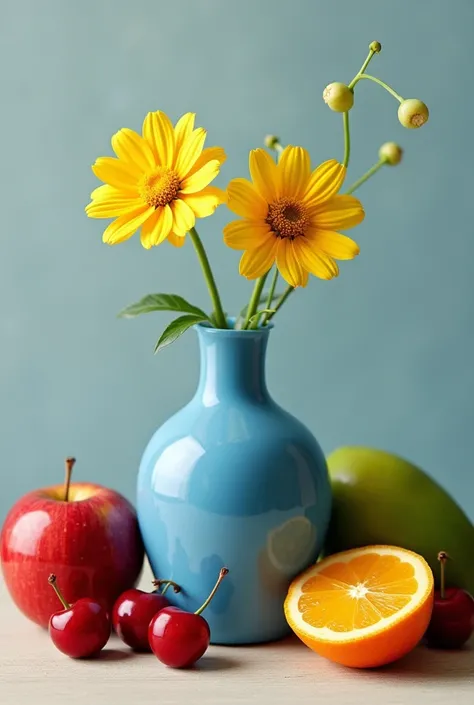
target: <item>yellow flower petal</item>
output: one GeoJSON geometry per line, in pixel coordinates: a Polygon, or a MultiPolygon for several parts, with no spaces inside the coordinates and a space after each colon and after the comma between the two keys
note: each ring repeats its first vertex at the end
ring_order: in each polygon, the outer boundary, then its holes
{"type": "Polygon", "coordinates": [[[249,157],[249,170],[254,186],[259,194],[268,202],[274,201],[278,195],[278,176],[277,165],[270,155],[264,150],[259,148],[251,151],[249,157]]]}
{"type": "Polygon", "coordinates": [[[99,179],[116,188],[129,193],[133,195],[137,195],[137,181],[136,177],[130,170],[126,163],[111,157],[99,157],[92,167],[92,170],[99,179]]]}
{"type": "Polygon", "coordinates": [[[92,200],[97,202],[110,199],[119,197],[124,198],[128,198],[130,197],[120,189],[114,187],[106,184],[100,186],[93,190],[90,196],[92,200]]]}
{"type": "Polygon", "coordinates": [[[217,187],[208,186],[204,189],[194,194],[186,194],[182,196],[182,200],[192,209],[196,217],[201,218],[212,215],[218,206],[226,201],[226,193],[217,187]]]}
{"type": "Polygon", "coordinates": [[[357,225],[364,219],[365,215],[363,207],[361,203],[356,197],[349,195],[336,195],[327,201],[313,208],[307,210],[311,218],[311,223],[313,227],[327,230],[348,229],[357,225]]]}
{"type": "Polygon", "coordinates": [[[307,234],[307,238],[313,249],[320,249],[328,255],[333,258],[341,260],[347,260],[352,259],[359,254],[360,250],[359,246],[351,238],[336,232],[327,231],[314,228],[309,228],[307,234]]]}
{"type": "Polygon", "coordinates": [[[308,185],[310,177],[310,167],[311,169],[310,157],[306,149],[300,147],[296,147],[289,145],[283,151],[278,164],[278,169],[280,176],[280,180],[286,196],[298,199],[302,198],[308,185]]]}
{"type": "Polygon", "coordinates": [[[143,136],[151,148],[154,158],[157,164],[170,167],[173,165],[175,150],[175,135],[173,126],[167,115],[161,111],[157,111],[148,113],[144,121],[142,130],[143,136]]]}
{"type": "Polygon", "coordinates": [[[156,240],[155,244],[158,245],[164,241],[169,235],[171,231],[173,223],[173,217],[172,210],[170,205],[165,205],[161,210],[155,230],[155,236],[156,240]]]}
{"type": "Polygon", "coordinates": [[[152,235],[154,229],[158,220],[159,214],[160,214],[158,209],[155,209],[155,211],[142,226],[140,234],[140,239],[142,246],[146,249],[150,249],[154,243],[152,235]]]}
{"type": "Polygon", "coordinates": [[[154,211],[154,207],[147,207],[145,203],[138,208],[130,213],[119,217],[111,223],[107,227],[103,234],[103,242],[112,245],[120,243],[131,237],[136,231],[149,217],[154,211]]]}
{"type": "Polygon", "coordinates": [[[216,160],[212,160],[206,164],[198,171],[185,179],[182,183],[180,192],[183,194],[194,194],[204,189],[217,175],[220,169],[220,163],[216,160]]]}
{"type": "Polygon", "coordinates": [[[261,246],[269,239],[275,237],[271,231],[269,226],[261,221],[237,220],[227,224],[224,228],[224,241],[227,246],[233,249],[240,250],[250,250],[261,246]]]}
{"type": "Polygon", "coordinates": [[[181,248],[185,243],[186,239],[185,237],[179,236],[174,233],[170,233],[167,239],[167,241],[173,245],[175,247],[181,248]]]}
{"type": "Polygon", "coordinates": [[[248,279],[255,279],[265,274],[270,270],[274,263],[277,244],[276,238],[271,238],[259,247],[251,250],[245,251],[240,261],[239,268],[240,274],[248,279]]]}
{"type": "Polygon", "coordinates": [[[150,218],[142,226],[140,239],[142,244],[145,249],[149,249],[162,243],[169,235],[171,228],[172,228],[173,218],[170,206],[166,205],[165,207],[156,209],[150,218]]]}
{"type": "Polygon", "coordinates": [[[303,268],[312,274],[322,279],[328,280],[338,275],[338,268],[335,262],[321,252],[312,247],[308,240],[304,237],[300,237],[295,239],[294,243],[295,253],[303,268]]]}
{"type": "Polygon", "coordinates": [[[194,127],[195,117],[196,117],[195,113],[185,113],[178,121],[174,129],[175,135],[175,149],[177,154],[180,149],[186,138],[190,136],[193,131],[194,127]]]}
{"type": "Polygon", "coordinates": [[[260,218],[265,219],[268,213],[268,204],[257,191],[251,182],[246,179],[238,178],[230,182],[227,189],[228,199],[227,204],[229,209],[241,217],[256,220],[260,218]]]}
{"type": "Polygon", "coordinates": [[[173,214],[170,205],[167,205],[162,208],[155,231],[156,245],[158,245],[166,239],[169,235],[171,231],[173,223],[173,214]]]}
{"type": "Polygon", "coordinates": [[[226,160],[226,153],[222,147],[209,147],[204,149],[203,150],[201,156],[197,160],[188,173],[188,177],[195,173],[200,169],[208,162],[212,160],[217,160],[222,165],[226,160]]]}
{"type": "Polygon", "coordinates": [[[207,133],[203,128],[198,128],[192,132],[190,136],[186,138],[181,147],[176,159],[175,168],[178,175],[181,179],[185,179],[191,169],[202,153],[207,133]]]}
{"type": "Polygon", "coordinates": [[[303,286],[305,279],[302,266],[298,260],[293,241],[289,238],[279,238],[276,253],[276,264],[280,273],[290,286],[294,287],[303,286]]]}
{"type": "Polygon", "coordinates": [[[86,206],[85,210],[89,218],[108,218],[115,217],[134,211],[142,205],[144,205],[142,200],[139,198],[116,197],[105,200],[93,201],[86,206]]]}
{"type": "Polygon", "coordinates": [[[155,163],[151,149],[145,140],[133,130],[127,128],[123,128],[112,136],[111,143],[114,150],[118,158],[125,162],[132,173],[139,179],[143,172],[153,168],[155,163]]]}
{"type": "Polygon", "coordinates": [[[344,181],[346,170],[344,166],[335,160],[328,160],[316,168],[311,175],[302,201],[309,206],[312,206],[326,201],[337,193],[344,181]]]}
{"type": "Polygon", "coordinates": [[[173,225],[172,230],[176,235],[183,236],[195,225],[195,214],[188,204],[186,204],[183,200],[177,199],[172,202],[171,207],[173,215],[173,225]]]}
{"type": "MultiPolygon", "coordinates": [[[[203,191],[211,190],[215,192],[219,196],[220,202],[220,204],[227,204],[228,196],[227,191],[223,189],[217,187],[211,186],[207,186],[203,191]]],[[[200,194],[195,194],[198,195],[200,194]]]]}

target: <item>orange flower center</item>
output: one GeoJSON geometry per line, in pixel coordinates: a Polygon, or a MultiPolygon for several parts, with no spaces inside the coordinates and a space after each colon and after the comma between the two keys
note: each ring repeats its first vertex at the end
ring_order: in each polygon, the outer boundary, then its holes
{"type": "Polygon", "coordinates": [[[141,197],[148,205],[156,208],[167,205],[177,197],[180,189],[180,180],[177,173],[167,167],[158,166],[153,172],[144,175],[137,186],[141,197]]]}
{"type": "Polygon", "coordinates": [[[266,221],[271,227],[272,230],[277,237],[294,239],[305,234],[307,228],[309,224],[309,218],[305,206],[300,202],[293,199],[285,198],[282,198],[269,205],[266,221]]]}

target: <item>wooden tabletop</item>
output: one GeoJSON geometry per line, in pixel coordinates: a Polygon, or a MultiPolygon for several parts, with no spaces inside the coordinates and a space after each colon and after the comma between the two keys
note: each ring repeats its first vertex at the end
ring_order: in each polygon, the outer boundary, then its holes
{"type": "MultiPolygon", "coordinates": [[[[0,578],[0,705],[83,705],[180,705],[188,702],[193,705],[240,705],[252,703],[278,705],[315,705],[328,703],[342,705],[474,705],[474,646],[459,652],[436,651],[421,647],[397,664],[375,671],[356,671],[337,666],[317,656],[295,638],[264,646],[246,647],[212,647],[194,669],[186,671],[168,669],[160,664],[153,655],[135,655],[114,637],[98,659],[87,661],[74,661],[59,653],[50,642],[47,633],[26,620],[14,607],[0,578]]],[[[143,585],[150,586],[150,574],[145,572],[143,585]]]]}

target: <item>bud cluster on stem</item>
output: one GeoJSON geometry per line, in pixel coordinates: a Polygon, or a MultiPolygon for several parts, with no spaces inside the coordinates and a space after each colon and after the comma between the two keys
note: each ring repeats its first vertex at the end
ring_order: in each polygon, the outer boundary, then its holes
{"type": "MultiPolygon", "coordinates": [[[[405,99],[390,86],[379,78],[366,73],[367,68],[374,55],[380,53],[382,48],[380,42],[374,41],[369,44],[369,54],[358,72],[348,84],[334,82],[327,85],[323,92],[323,99],[331,110],[343,113],[344,155],[342,163],[347,167],[349,163],[351,144],[349,118],[348,114],[354,104],[354,89],[360,81],[366,79],[379,85],[395,98],[399,104],[398,111],[398,119],[403,126],[409,129],[419,128],[427,122],[429,117],[429,110],[425,103],[418,99],[405,99]]],[[[402,148],[394,142],[388,142],[379,147],[379,160],[345,192],[352,193],[379,170],[383,165],[394,166],[400,163],[403,153],[402,148]]]]}
{"type": "MultiPolygon", "coordinates": [[[[403,126],[409,129],[419,128],[427,122],[429,117],[429,110],[425,103],[418,99],[405,99],[390,86],[379,78],[365,72],[373,57],[381,52],[382,46],[379,41],[372,41],[369,45],[369,52],[359,71],[348,84],[337,81],[329,83],[323,91],[323,100],[332,111],[343,113],[344,154],[342,162],[346,169],[350,161],[351,143],[349,113],[354,105],[354,92],[358,83],[363,80],[368,80],[380,86],[392,96],[398,103],[398,119],[403,126]]],[[[358,179],[351,186],[345,190],[345,194],[351,194],[380,170],[384,166],[395,166],[401,163],[403,155],[403,150],[396,142],[390,141],[381,145],[378,152],[378,160],[358,179]]],[[[267,303],[267,309],[262,322],[265,326],[286,301],[295,289],[290,285],[272,306],[273,297],[278,276],[278,269],[276,269],[268,292],[267,303]]],[[[257,280],[248,309],[243,328],[250,327],[252,321],[265,284],[268,273],[257,280]]],[[[277,159],[284,149],[276,135],[267,135],[264,140],[265,147],[277,153],[277,159]]],[[[254,326],[258,325],[258,316],[254,326]]]]}

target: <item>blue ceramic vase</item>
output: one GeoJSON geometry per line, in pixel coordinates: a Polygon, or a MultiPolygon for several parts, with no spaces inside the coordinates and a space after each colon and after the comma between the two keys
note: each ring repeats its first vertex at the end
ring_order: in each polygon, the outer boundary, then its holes
{"type": "Polygon", "coordinates": [[[325,458],[316,440],[306,427],[275,403],[270,396],[265,383],[265,359],[270,327],[251,331],[221,330],[200,325],[196,327],[200,345],[201,369],[197,392],[191,401],[157,430],[145,450],[139,470],[137,506],[139,522],[150,563],[156,577],[174,580],[182,586],[182,593],[172,596],[173,603],[192,612],[203,603],[215,583],[221,567],[227,566],[230,572],[204,614],[211,628],[211,642],[221,644],[251,644],[279,639],[289,632],[282,609],[290,580],[316,559],[322,547],[330,516],[331,498],[325,458]]]}

